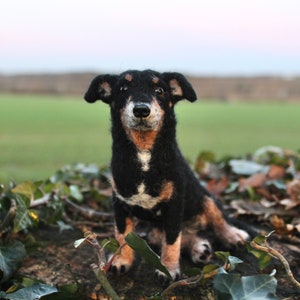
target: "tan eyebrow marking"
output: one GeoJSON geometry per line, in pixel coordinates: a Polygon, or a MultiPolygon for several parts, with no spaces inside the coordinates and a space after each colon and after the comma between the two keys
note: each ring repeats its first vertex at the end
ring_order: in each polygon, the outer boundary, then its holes
{"type": "Polygon", "coordinates": [[[125,75],[125,79],[130,82],[132,81],[133,77],[131,74],[128,73],[125,75]]]}
{"type": "Polygon", "coordinates": [[[159,78],[155,76],[152,78],[152,82],[155,84],[157,84],[159,82],[159,78]]]}

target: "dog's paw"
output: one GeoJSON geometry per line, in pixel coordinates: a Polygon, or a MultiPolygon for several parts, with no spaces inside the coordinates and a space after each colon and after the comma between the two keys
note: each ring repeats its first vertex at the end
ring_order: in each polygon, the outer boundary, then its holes
{"type": "Polygon", "coordinates": [[[191,258],[194,263],[207,263],[210,259],[212,255],[212,249],[210,244],[208,240],[199,238],[196,238],[191,249],[191,258]]]}
{"type": "Polygon", "coordinates": [[[241,229],[239,229],[233,226],[228,225],[228,227],[224,232],[222,236],[222,239],[224,243],[228,246],[243,246],[248,239],[249,241],[250,236],[247,232],[241,229]]]}
{"type": "Polygon", "coordinates": [[[112,264],[110,268],[110,270],[113,274],[117,275],[121,275],[129,271],[132,265],[132,263],[128,260],[117,258],[116,258],[112,264]]]}
{"type": "Polygon", "coordinates": [[[155,271],[155,275],[157,279],[161,285],[166,285],[170,283],[171,281],[175,281],[179,280],[181,275],[180,274],[180,270],[181,269],[177,268],[173,270],[168,270],[171,276],[171,278],[164,273],[162,271],[158,270],[155,271]]]}
{"type": "MultiPolygon", "coordinates": [[[[129,271],[133,264],[134,260],[134,253],[132,249],[127,246],[126,246],[120,251],[122,251],[121,254],[114,257],[111,265],[110,270],[113,274],[117,275],[121,275],[129,271]]],[[[112,254],[109,259],[109,261],[113,256],[112,254]]]]}

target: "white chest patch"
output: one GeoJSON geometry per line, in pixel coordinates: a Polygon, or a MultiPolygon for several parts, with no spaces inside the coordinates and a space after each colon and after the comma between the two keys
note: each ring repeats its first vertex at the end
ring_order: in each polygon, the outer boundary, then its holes
{"type": "Polygon", "coordinates": [[[118,198],[123,201],[132,206],[139,206],[145,209],[151,209],[155,206],[157,205],[160,200],[160,198],[158,197],[153,197],[145,192],[146,188],[144,183],[142,183],[138,186],[137,190],[137,194],[135,194],[130,197],[126,198],[117,193],[118,198]]]}
{"type": "Polygon", "coordinates": [[[137,154],[139,162],[140,162],[142,167],[142,171],[146,171],[145,172],[149,170],[150,168],[149,163],[151,159],[151,152],[147,150],[143,150],[145,151],[139,151],[137,154]]]}

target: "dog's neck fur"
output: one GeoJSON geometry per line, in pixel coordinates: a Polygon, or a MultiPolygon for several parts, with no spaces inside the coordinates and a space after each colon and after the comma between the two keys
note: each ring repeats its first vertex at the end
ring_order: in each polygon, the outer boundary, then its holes
{"type": "Polygon", "coordinates": [[[152,130],[147,131],[143,131],[132,129],[125,129],[120,121],[116,118],[112,123],[112,129],[113,149],[117,149],[122,146],[122,149],[126,149],[127,147],[134,148],[138,151],[151,151],[155,148],[159,147],[160,140],[164,140],[164,146],[168,141],[171,143],[176,143],[176,120],[174,114],[172,119],[171,117],[168,123],[164,121],[160,129],[156,131],[152,130]]]}
{"type": "Polygon", "coordinates": [[[127,137],[131,140],[139,151],[150,151],[153,147],[159,132],[157,131],[152,130],[146,131],[141,131],[132,129],[130,130],[126,130],[127,137]]]}

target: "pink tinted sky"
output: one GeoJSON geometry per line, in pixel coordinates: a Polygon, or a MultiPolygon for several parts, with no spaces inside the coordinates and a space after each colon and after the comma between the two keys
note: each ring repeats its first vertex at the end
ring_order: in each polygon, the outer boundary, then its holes
{"type": "Polygon", "coordinates": [[[86,0],[82,1],[62,0],[25,0],[2,0],[0,4],[0,73],[86,71],[111,71],[118,72],[130,68],[140,69],[149,68],[161,70],[175,70],[195,74],[276,74],[291,75],[300,74],[300,0],[294,0],[174,0],[170,1],[158,0],[147,1],[135,0],[86,0]]]}

